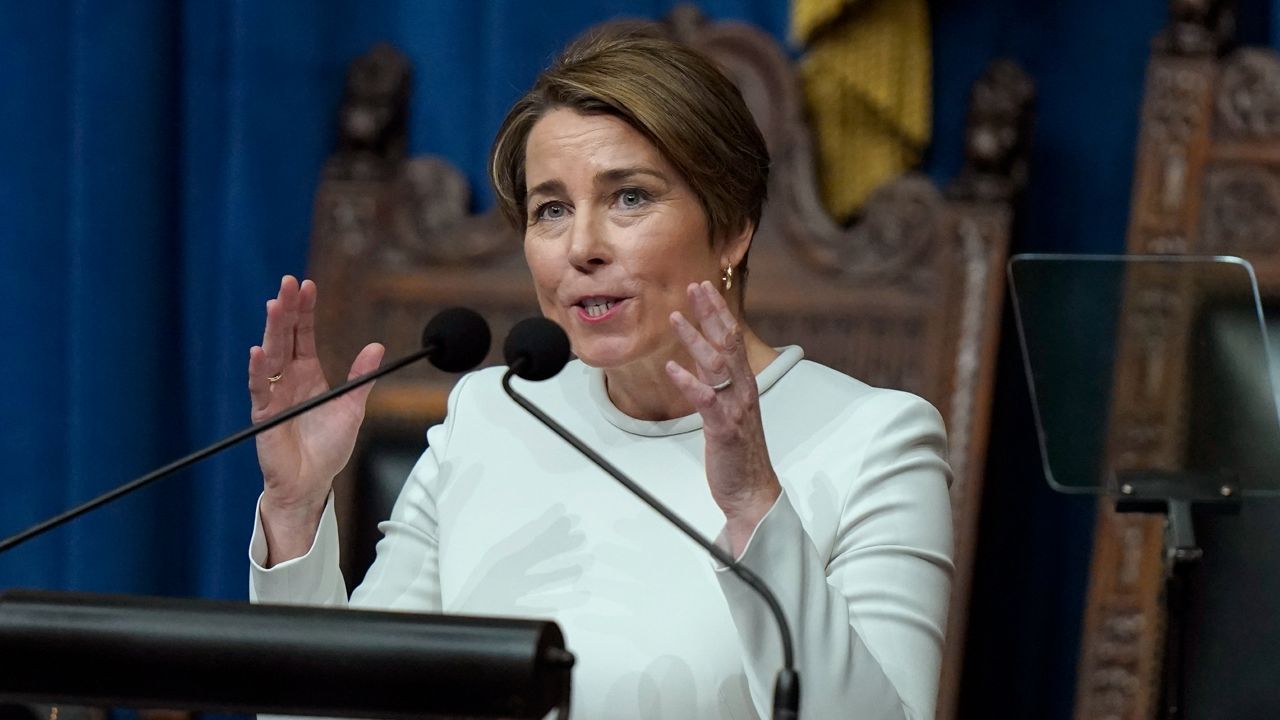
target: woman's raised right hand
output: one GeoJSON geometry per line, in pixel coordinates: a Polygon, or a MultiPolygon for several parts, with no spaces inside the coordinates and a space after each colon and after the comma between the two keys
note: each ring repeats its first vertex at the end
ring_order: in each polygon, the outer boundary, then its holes
{"type": "MultiPolygon", "coordinates": [[[[264,478],[264,493],[259,507],[268,547],[268,566],[305,554],[311,545],[334,478],[350,460],[372,382],[256,436],[257,454],[264,478]]],[[[330,389],[316,353],[315,328],[316,285],[308,279],[300,284],[293,276],[283,277],[277,297],[267,302],[263,345],[250,348],[248,372],[252,422],[263,422],[284,410],[330,389]]],[[[348,372],[348,379],[376,370],[384,353],[383,346],[375,342],[361,349],[348,372]]]]}

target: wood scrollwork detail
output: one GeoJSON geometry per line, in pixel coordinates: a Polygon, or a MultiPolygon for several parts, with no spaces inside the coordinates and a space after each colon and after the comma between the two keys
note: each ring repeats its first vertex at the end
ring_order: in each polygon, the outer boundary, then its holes
{"type": "Polygon", "coordinates": [[[1143,119],[1153,140],[1158,142],[1179,144],[1188,142],[1198,129],[1202,121],[1202,116],[1199,110],[1201,97],[1208,87],[1208,80],[1198,73],[1175,66],[1161,66],[1152,73],[1150,91],[1152,100],[1148,105],[1146,115],[1143,119]]]}
{"type": "Polygon", "coordinates": [[[371,192],[369,187],[357,183],[343,182],[333,182],[321,188],[316,202],[315,235],[334,247],[341,256],[353,258],[362,256],[372,245],[377,226],[379,200],[376,192],[371,192]]]}
{"type": "Polygon", "coordinates": [[[952,197],[988,201],[1008,201],[1025,185],[1035,96],[1034,85],[1027,73],[1012,60],[998,59],[991,64],[972,88],[965,132],[965,165],[949,192],[952,197]]]}
{"type": "Polygon", "coordinates": [[[480,215],[470,215],[471,193],[469,183],[463,174],[447,161],[435,156],[419,156],[403,163],[393,191],[398,195],[393,204],[395,215],[391,231],[393,236],[383,247],[383,261],[392,264],[414,261],[429,265],[465,265],[483,263],[498,257],[519,252],[520,236],[510,227],[496,210],[480,215]]]}
{"type": "Polygon", "coordinates": [[[1245,253],[1253,256],[1272,255],[1280,248],[1280,178],[1272,171],[1255,166],[1216,167],[1207,176],[1203,213],[1203,242],[1206,249],[1212,252],[1229,253],[1245,253]]]}
{"type": "Polygon", "coordinates": [[[1162,466],[1167,460],[1162,451],[1171,436],[1181,437],[1182,415],[1171,416],[1167,400],[1167,384],[1170,380],[1167,358],[1176,350],[1182,338],[1174,333],[1185,310],[1178,288],[1158,283],[1154,277],[1144,277],[1134,295],[1132,310],[1124,313],[1125,332],[1132,342],[1132,357],[1136,360],[1130,365],[1132,374],[1124,384],[1123,401],[1117,403],[1119,415],[1112,424],[1117,434],[1113,451],[1115,466],[1120,469],[1141,469],[1162,466]]]}
{"type": "Polygon", "coordinates": [[[956,230],[961,243],[961,261],[965,270],[957,348],[954,363],[955,382],[949,402],[948,440],[951,451],[950,463],[955,477],[952,488],[953,510],[960,513],[969,501],[969,451],[975,431],[973,412],[976,404],[984,334],[983,319],[986,294],[992,270],[991,254],[1007,217],[1002,214],[998,216],[960,218],[956,230]]]}
{"type": "Polygon", "coordinates": [[[1190,178],[1195,169],[1194,148],[1206,129],[1205,108],[1209,101],[1210,81],[1201,64],[1176,58],[1153,62],[1148,74],[1147,94],[1142,111],[1142,144],[1152,156],[1151,161],[1141,167],[1140,187],[1144,188],[1135,199],[1140,230],[1147,241],[1159,246],[1151,251],[1180,252],[1186,249],[1186,236],[1182,221],[1186,212],[1190,178]]]}
{"type": "Polygon", "coordinates": [[[1216,95],[1217,126],[1224,135],[1239,138],[1273,138],[1280,134],[1280,60],[1274,51],[1247,47],[1232,54],[1221,71],[1216,95]]]}
{"type": "Polygon", "coordinates": [[[659,27],[676,39],[697,49],[714,60],[739,89],[775,159],[782,148],[794,141],[797,128],[805,128],[801,90],[788,59],[772,38],[759,29],[740,23],[710,23],[696,6],[685,4],[677,7],[659,27]]]}
{"type": "Polygon", "coordinates": [[[339,116],[338,148],[325,166],[322,192],[328,203],[328,211],[320,213],[321,237],[336,238],[345,254],[355,257],[374,247],[373,260],[388,266],[412,264],[456,266],[481,263],[519,251],[519,236],[494,212],[471,215],[471,188],[465,176],[446,160],[435,156],[406,157],[411,70],[407,56],[391,46],[381,42],[355,61],[348,73],[339,116]]]}
{"type": "Polygon", "coordinates": [[[1130,710],[1143,690],[1142,659],[1137,649],[1137,641],[1143,632],[1146,620],[1141,609],[1135,605],[1114,604],[1104,609],[1095,656],[1097,661],[1083,682],[1087,683],[1092,697],[1094,717],[1118,720],[1130,716],[1130,710]]]}
{"type": "Polygon", "coordinates": [[[833,248],[840,272],[847,279],[857,282],[874,277],[879,282],[908,281],[912,286],[928,282],[929,255],[937,247],[943,207],[942,196],[930,180],[918,174],[909,174],[875,190],[865,204],[861,221],[848,232],[848,241],[833,248]]]}
{"type": "Polygon", "coordinates": [[[1216,53],[1234,37],[1236,28],[1236,14],[1232,0],[1169,0],[1168,7],[1169,23],[1156,40],[1156,48],[1176,55],[1204,55],[1216,53]]]}
{"type": "Polygon", "coordinates": [[[406,154],[407,144],[408,102],[411,87],[412,73],[409,59],[401,51],[386,43],[378,43],[370,51],[356,59],[348,71],[338,117],[338,147],[325,168],[324,177],[334,180],[380,180],[393,173],[406,154]]]}
{"type": "Polygon", "coordinates": [[[922,394],[927,388],[924,368],[919,351],[925,326],[918,318],[902,317],[856,318],[809,314],[799,317],[787,314],[757,312],[752,314],[752,327],[762,336],[783,337],[805,349],[808,358],[829,366],[846,369],[872,385],[899,388],[922,394]]]}

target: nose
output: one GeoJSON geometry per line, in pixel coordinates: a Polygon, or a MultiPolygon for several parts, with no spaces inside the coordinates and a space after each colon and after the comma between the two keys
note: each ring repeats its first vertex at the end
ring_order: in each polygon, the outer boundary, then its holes
{"type": "Polygon", "coordinates": [[[612,253],[606,230],[599,221],[593,218],[591,214],[583,213],[576,218],[570,230],[568,259],[573,267],[584,273],[590,273],[610,263],[612,259],[612,253]]]}

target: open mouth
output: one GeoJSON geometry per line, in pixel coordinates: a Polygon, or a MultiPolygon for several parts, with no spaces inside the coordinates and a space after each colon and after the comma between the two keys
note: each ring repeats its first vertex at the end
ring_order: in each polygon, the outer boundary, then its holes
{"type": "Polygon", "coordinates": [[[594,320],[603,318],[610,314],[614,309],[624,302],[625,298],[599,296],[601,297],[589,297],[579,300],[575,305],[579,310],[579,314],[586,319],[594,320]]]}

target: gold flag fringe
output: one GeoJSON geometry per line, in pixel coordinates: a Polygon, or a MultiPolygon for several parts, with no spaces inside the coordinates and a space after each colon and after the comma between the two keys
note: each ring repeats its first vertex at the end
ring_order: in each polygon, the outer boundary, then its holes
{"type": "Polygon", "coordinates": [[[807,49],[800,66],[809,117],[818,150],[819,177],[824,203],[835,218],[844,222],[855,216],[872,190],[918,164],[931,135],[931,56],[927,0],[792,0],[792,38],[807,49]]]}

